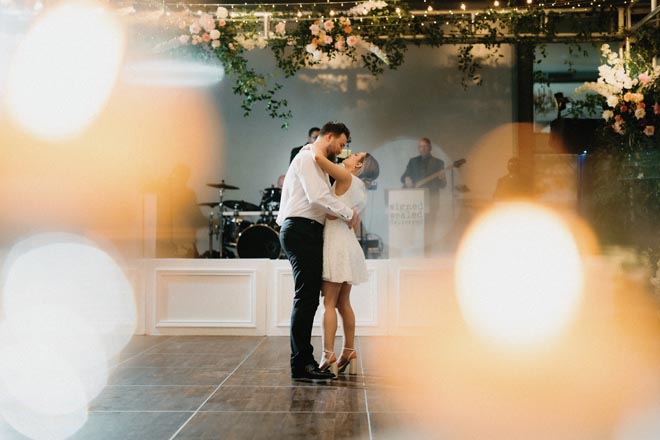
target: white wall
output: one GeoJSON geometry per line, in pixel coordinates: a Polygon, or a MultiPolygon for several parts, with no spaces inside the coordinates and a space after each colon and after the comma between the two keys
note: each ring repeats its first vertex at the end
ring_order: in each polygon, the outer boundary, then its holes
{"type": "MultiPolygon", "coordinates": [[[[512,122],[512,79],[511,52],[507,46],[502,48],[503,57],[496,66],[485,66],[483,70],[483,86],[462,90],[455,46],[443,46],[439,48],[420,48],[410,46],[404,65],[377,78],[360,69],[306,70],[289,79],[278,78],[284,86],[280,95],[288,100],[294,116],[288,130],[280,130],[281,120],[270,119],[258,105],[249,118],[243,118],[239,98],[232,94],[229,77],[212,90],[225,138],[213,140],[218,148],[224,149],[224,162],[216,164],[211,175],[201,176],[192,171],[191,183],[200,201],[214,200],[216,192],[203,184],[222,179],[241,188],[237,191],[228,191],[224,198],[245,200],[257,204],[261,197],[260,190],[276,183],[278,176],[287,171],[290,149],[305,142],[308,128],[332,120],[343,121],[351,129],[352,151],[369,151],[379,160],[381,167],[378,189],[371,194],[364,222],[368,229],[386,239],[385,188],[400,188],[399,179],[409,158],[416,155],[417,140],[422,136],[429,137],[434,144],[433,153],[449,163],[463,157],[469,158],[465,168],[479,164],[480,170],[471,172],[479,181],[462,182],[461,171],[455,175],[456,183],[466,183],[473,190],[466,196],[474,198],[490,198],[497,178],[506,172],[505,164],[512,151],[511,136],[506,142],[487,146],[490,150],[502,151],[501,163],[495,164],[490,160],[483,161],[469,157],[478,150],[481,139],[496,128],[512,122]],[[327,82],[328,74],[335,81],[327,82]]],[[[274,62],[269,51],[251,53],[251,59],[260,72],[275,71],[274,62]]],[[[445,190],[445,206],[450,208],[451,194],[445,190]]],[[[201,230],[198,246],[204,246],[204,236],[201,230]]],[[[451,218],[447,218],[446,230],[450,227],[451,218]]]]}

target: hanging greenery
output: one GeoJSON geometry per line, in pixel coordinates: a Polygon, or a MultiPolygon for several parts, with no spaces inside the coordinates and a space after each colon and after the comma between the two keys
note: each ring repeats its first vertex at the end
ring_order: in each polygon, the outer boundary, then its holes
{"type": "MultiPolygon", "coordinates": [[[[616,33],[616,10],[612,7],[595,7],[577,14],[535,7],[500,11],[435,13],[431,11],[411,13],[404,1],[373,1],[369,0],[346,10],[337,10],[334,4],[307,4],[286,12],[273,12],[265,4],[250,11],[220,7],[212,13],[182,13],[174,20],[165,21],[166,31],[170,32],[175,51],[186,50],[203,57],[215,56],[219,59],[228,75],[235,80],[233,91],[243,98],[243,113],[248,116],[257,103],[262,103],[270,117],[282,119],[284,128],[292,116],[286,100],[278,96],[282,86],[274,81],[274,74],[263,74],[250,67],[245,53],[252,50],[269,48],[273,53],[278,67],[286,78],[302,70],[340,58],[365,69],[374,75],[383,74],[386,69],[395,69],[403,63],[408,44],[436,47],[445,44],[459,45],[457,67],[462,73],[462,87],[483,84],[480,72],[484,62],[501,58],[500,48],[502,44],[525,44],[540,48],[543,57],[546,43],[566,43],[571,53],[581,51],[580,43],[622,39],[623,35],[616,33]],[[484,45],[487,55],[483,59],[474,55],[475,45],[484,45]]],[[[657,33],[649,33],[637,37],[650,51],[657,50],[657,33]]]]}

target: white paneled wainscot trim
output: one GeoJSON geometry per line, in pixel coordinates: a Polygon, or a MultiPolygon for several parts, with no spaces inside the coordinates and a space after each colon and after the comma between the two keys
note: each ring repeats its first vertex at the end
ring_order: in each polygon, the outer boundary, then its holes
{"type": "MultiPolygon", "coordinates": [[[[145,304],[144,324],[138,326],[138,332],[144,328],[147,334],[158,335],[288,335],[294,288],[293,276],[288,261],[260,259],[149,259],[142,262],[145,304]]],[[[394,260],[366,260],[371,279],[367,282],[352,288],[351,298],[356,315],[357,335],[406,334],[410,329],[431,325],[439,317],[438,308],[453,296],[452,264],[449,259],[420,260],[398,259],[394,260]]],[[[313,335],[320,335],[323,312],[322,297],[314,322],[313,335]]]]}

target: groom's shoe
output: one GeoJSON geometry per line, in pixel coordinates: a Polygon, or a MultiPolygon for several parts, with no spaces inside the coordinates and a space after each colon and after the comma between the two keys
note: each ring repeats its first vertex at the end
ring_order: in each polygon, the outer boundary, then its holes
{"type": "Polygon", "coordinates": [[[298,370],[292,370],[291,377],[296,380],[306,381],[310,381],[316,383],[324,383],[329,384],[336,377],[332,372],[320,370],[315,364],[310,364],[298,370]]]}

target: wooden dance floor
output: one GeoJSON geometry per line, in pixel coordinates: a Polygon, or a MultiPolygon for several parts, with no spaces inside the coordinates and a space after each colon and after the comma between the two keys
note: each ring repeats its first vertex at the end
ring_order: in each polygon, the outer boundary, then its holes
{"type": "MultiPolygon", "coordinates": [[[[396,388],[381,375],[386,369],[396,367],[394,362],[384,363],[376,353],[376,346],[392,343],[393,337],[358,337],[356,346],[360,357],[359,374],[355,376],[342,375],[330,385],[318,385],[290,380],[288,367],[289,351],[289,337],[225,336],[135,336],[118,360],[107,386],[91,405],[87,422],[73,438],[94,440],[113,439],[284,439],[295,438],[336,439],[408,438],[415,428],[409,424],[413,415],[396,406],[396,388]]],[[[9,427],[0,425],[0,439],[25,439],[9,427]]],[[[321,339],[313,337],[316,359],[320,359],[321,339]]],[[[336,351],[341,350],[341,342],[338,336],[336,351]]]]}

